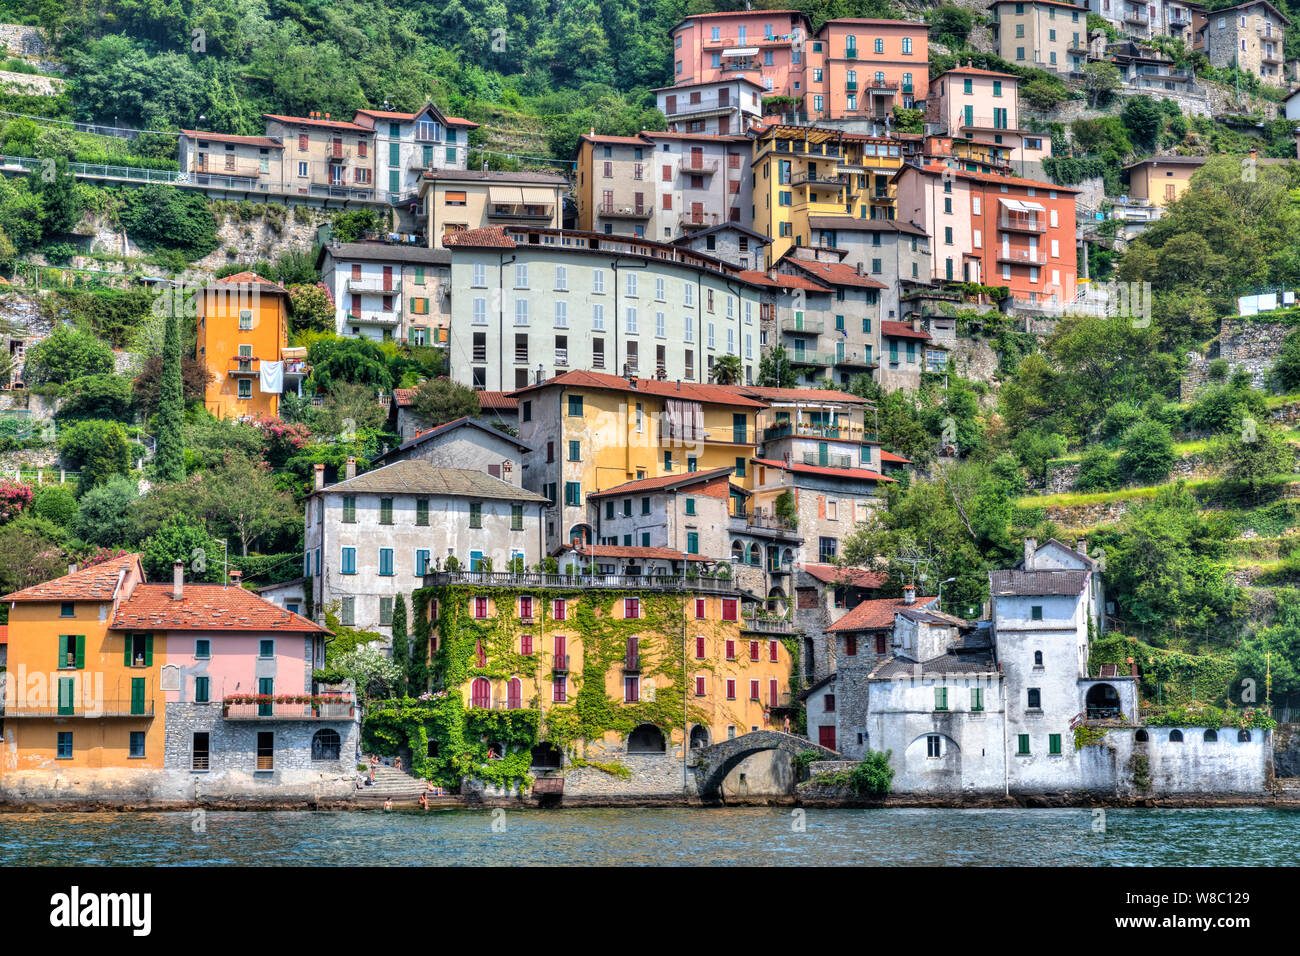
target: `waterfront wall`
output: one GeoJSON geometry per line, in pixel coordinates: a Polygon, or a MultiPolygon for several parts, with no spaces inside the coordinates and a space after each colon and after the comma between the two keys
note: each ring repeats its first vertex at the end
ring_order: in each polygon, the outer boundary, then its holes
{"type": "Polygon", "coordinates": [[[188,805],[210,802],[267,809],[285,803],[346,801],[355,793],[355,773],[343,774],[309,770],[278,770],[267,774],[233,770],[222,774],[199,774],[170,770],[143,770],[79,767],[55,770],[29,770],[6,773],[0,780],[0,806],[80,805],[87,807],[101,806],[114,808],[172,804],[188,805]]]}

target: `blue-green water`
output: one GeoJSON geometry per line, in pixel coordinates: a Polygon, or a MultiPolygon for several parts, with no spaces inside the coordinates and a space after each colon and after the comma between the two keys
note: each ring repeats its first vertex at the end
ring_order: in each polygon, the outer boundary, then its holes
{"type": "Polygon", "coordinates": [[[327,812],[206,813],[201,819],[188,812],[0,814],[0,867],[31,865],[427,865],[1038,865],[1195,866],[1300,864],[1300,812],[1268,809],[1156,809],[1093,810],[935,809],[807,810],[801,821],[789,808],[619,809],[327,812]]]}

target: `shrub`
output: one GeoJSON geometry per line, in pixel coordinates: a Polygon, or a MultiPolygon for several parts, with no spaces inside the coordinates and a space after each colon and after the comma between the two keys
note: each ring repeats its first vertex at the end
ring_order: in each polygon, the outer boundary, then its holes
{"type": "Polygon", "coordinates": [[[29,385],[45,383],[67,383],[82,376],[111,373],[115,367],[111,349],[89,333],[66,326],[59,326],[51,334],[31,348],[27,354],[24,377],[29,385]]]}
{"type": "Polygon", "coordinates": [[[1084,454],[1074,488],[1080,491],[1108,491],[1119,487],[1121,480],[1119,464],[1115,457],[1102,446],[1095,445],[1089,447],[1084,454]]]}
{"type": "Polygon", "coordinates": [[[199,258],[218,248],[215,220],[205,198],[200,193],[183,191],[168,185],[152,184],[123,192],[119,219],[126,229],[138,242],[180,252],[190,260],[199,258]]]}
{"type": "Polygon", "coordinates": [[[69,489],[62,485],[50,485],[38,489],[33,495],[31,508],[33,515],[50,521],[60,527],[71,528],[79,512],[75,497],[69,489]]]}
{"type": "Polygon", "coordinates": [[[1169,475],[1175,459],[1172,438],[1167,427],[1158,422],[1144,421],[1135,425],[1126,432],[1121,445],[1120,469],[1127,480],[1140,484],[1155,484],[1164,481],[1169,475]]]}
{"type": "Polygon", "coordinates": [[[102,373],[76,378],[63,388],[62,399],[56,417],[59,421],[83,419],[129,420],[132,392],[130,379],[115,375],[102,373]]]}
{"type": "Polygon", "coordinates": [[[119,423],[99,420],[88,420],[76,424],[65,430],[59,438],[59,450],[61,455],[81,470],[79,493],[84,493],[89,489],[105,482],[114,475],[127,475],[131,467],[126,433],[119,423]]]}

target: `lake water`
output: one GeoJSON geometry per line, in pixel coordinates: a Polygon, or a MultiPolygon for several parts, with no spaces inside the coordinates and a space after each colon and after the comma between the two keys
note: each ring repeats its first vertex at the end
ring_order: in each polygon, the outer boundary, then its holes
{"type": "Polygon", "coordinates": [[[1300,864],[1299,812],[1269,809],[1142,809],[1096,810],[938,809],[806,810],[801,822],[788,808],[622,809],[366,811],[338,812],[208,812],[200,819],[187,812],[0,814],[0,867],[32,865],[207,866],[345,865],[958,865],[1275,866],[1300,864]]]}

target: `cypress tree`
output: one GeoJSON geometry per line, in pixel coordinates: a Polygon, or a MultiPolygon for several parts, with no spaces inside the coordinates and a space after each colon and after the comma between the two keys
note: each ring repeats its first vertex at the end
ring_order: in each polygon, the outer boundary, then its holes
{"type": "Polygon", "coordinates": [[[155,471],[160,482],[169,483],[183,480],[185,476],[183,433],[184,402],[182,372],[182,350],[180,322],[174,306],[168,310],[165,327],[157,421],[155,471]]]}
{"type": "Polygon", "coordinates": [[[392,620],[392,659],[400,671],[401,681],[398,689],[403,697],[408,696],[407,682],[410,676],[410,648],[407,632],[407,613],[403,596],[399,593],[395,599],[392,620]]]}

